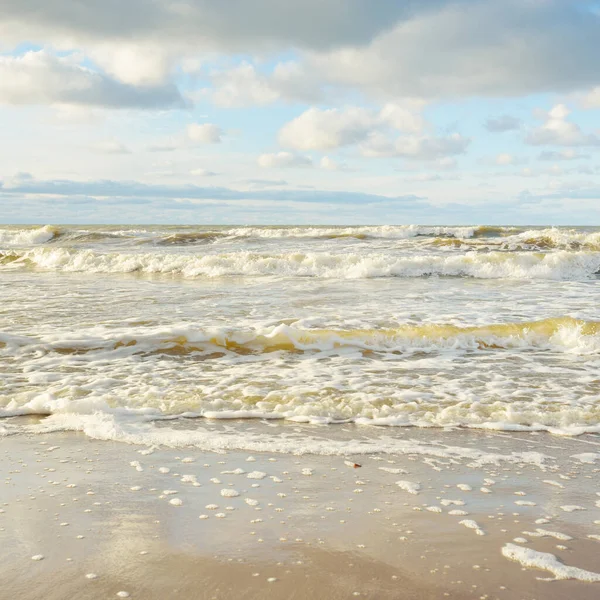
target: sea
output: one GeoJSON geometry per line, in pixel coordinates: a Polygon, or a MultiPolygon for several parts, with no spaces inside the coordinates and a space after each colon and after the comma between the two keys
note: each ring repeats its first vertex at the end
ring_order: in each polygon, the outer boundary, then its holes
{"type": "Polygon", "coordinates": [[[46,226],[0,226],[0,436],[76,430],[89,437],[146,445],[194,446],[216,451],[231,448],[293,452],[333,453],[392,450],[401,428],[478,429],[519,432],[546,432],[570,436],[600,432],[600,227],[425,226],[415,225],[333,227],[181,226],[46,226]],[[268,435],[251,427],[256,421],[271,425],[268,435]],[[343,427],[344,440],[333,432],[343,427]]]}

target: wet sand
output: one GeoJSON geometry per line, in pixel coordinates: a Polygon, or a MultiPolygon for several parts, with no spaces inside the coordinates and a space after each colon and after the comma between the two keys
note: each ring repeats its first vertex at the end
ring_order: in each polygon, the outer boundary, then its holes
{"type": "MultiPolygon", "coordinates": [[[[600,584],[574,580],[548,581],[552,573],[524,566],[501,555],[506,543],[555,555],[564,564],[600,573],[600,439],[594,435],[575,438],[462,431],[398,430],[392,434],[441,448],[446,444],[506,453],[541,452],[551,457],[542,464],[495,461],[488,464],[423,451],[400,455],[302,456],[234,451],[218,454],[195,449],[151,448],[90,439],[75,432],[1,438],[0,467],[3,482],[0,503],[0,599],[29,600],[97,599],[127,597],[151,600],[174,598],[223,599],[316,598],[427,599],[456,598],[545,600],[598,598],[600,584]],[[359,469],[346,465],[347,460],[363,465],[359,469]]],[[[269,425],[253,424],[255,430],[269,425]]]]}

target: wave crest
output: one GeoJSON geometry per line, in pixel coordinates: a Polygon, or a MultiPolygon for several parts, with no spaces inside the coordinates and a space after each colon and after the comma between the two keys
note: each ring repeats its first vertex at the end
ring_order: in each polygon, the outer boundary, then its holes
{"type": "Polygon", "coordinates": [[[269,328],[214,328],[198,329],[188,325],[163,329],[148,328],[115,334],[114,330],[94,329],[87,333],[73,334],[38,339],[0,333],[0,347],[16,350],[31,349],[68,354],[81,354],[100,351],[118,351],[122,354],[142,354],[163,353],[175,355],[187,355],[195,352],[208,353],[220,350],[242,354],[278,352],[324,352],[342,349],[357,349],[369,352],[404,352],[423,351],[430,352],[450,349],[479,350],[524,349],[533,348],[582,353],[594,353],[600,351],[600,322],[580,320],[570,317],[561,317],[529,322],[468,326],[448,324],[406,324],[390,329],[305,329],[285,324],[269,328]]]}
{"type": "Polygon", "coordinates": [[[102,253],[91,250],[80,250],[64,248],[36,248],[17,255],[13,253],[4,254],[11,268],[35,268],[63,272],[160,274],[188,278],[206,278],[244,276],[310,277],[332,279],[363,279],[387,277],[412,278],[429,276],[452,277],[467,277],[483,279],[514,279],[583,280],[597,276],[600,271],[600,252],[579,252],[558,251],[550,253],[518,252],[477,252],[455,253],[446,256],[432,255],[400,255],[393,253],[308,253],[304,252],[269,254],[238,252],[199,255],[157,253],[102,253]]]}

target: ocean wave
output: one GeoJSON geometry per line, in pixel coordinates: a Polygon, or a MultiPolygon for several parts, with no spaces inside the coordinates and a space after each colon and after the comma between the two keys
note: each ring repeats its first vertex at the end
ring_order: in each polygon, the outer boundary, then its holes
{"type": "Polygon", "coordinates": [[[61,234],[61,229],[55,226],[47,225],[42,227],[20,229],[14,228],[0,229],[0,245],[19,246],[33,246],[47,243],[61,234]]]}
{"type": "Polygon", "coordinates": [[[544,250],[551,249],[580,250],[600,251],[600,232],[580,232],[573,230],[564,230],[553,228],[540,230],[530,230],[524,231],[506,238],[502,242],[502,248],[510,250],[517,250],[531,248],[544,250]]]}
{"type": "Polygon", "coordinates": [[[225,428],[214,429],[195,424],[192,429],[158,426],[144,419],[136,419],[131,415],[103,413],[87,414],[64,413],[51,415],[35,425],[24,425],[14,422],[0,430],[0,436],[19,434],[44,434],[62,431],[79,431],[93,439],[149,446],[163,446],[177,448],[195,447],[207,451],[219,453],[240,450],[298,455],[346,456],[369,455],[381,453],[442,458],[446,460],[466,460],[472,468],[493,465],[527,465],[546,470],[548,463],[552,463],[552,457],[540,452],[532,451],[504,453],[469,447],[453,446],[437,442],[431,443],[382,434],[367,436],[361,435],[359,439],[339,439],[307,433],[287,432],[283,435],[272,432],[225,428]]]}
{"type": "Polygon", "coordinates": [[[301,252],[272,254],[245,252],[197,255],[160,253],[103,253],[87,249],[81,250],[66,248],[36,248],[19,254],[12,251],[0,253],[0,264],[7,263],[12,268],[35,268],[59,272],[160,274],[189,278],[207,278],[241,276],[309,277],[331,279],[363,279],[389,277],[410,278],[430,276],[451,277],[466,277],[484,279],[509,279],[584,280],[597,276],[600,271],[600,252],[576,251],[557,251],[549,253],[521,252],[477,252],[453,253],[445,256],[433,255],[400,255],[392,253],[353,253],[301,252]]]}
{"type": "MultiPolygon", "coordinates": [[[[173,326],[168,328],[148,328],[117,331],[100,327],[80,332],[74,332],[40,337],[17,336],[0,332],[0,349],[17,351],[54,352],[61,354],[107,353],[114,350],[120,355],[149,354],[163,353],[174,355],[185,355],[197,352],[214,354],[215,350],[244,354],[278,352],[325,352],[342,349],[355,349],[371,352],[400,352],[458,350],[540,349],[585,354],[600,352],[600,321],[585,321],[566,316],[529,322],[468,326],[449,324],[408,324],[389,329],[307,329],[285,324],[264,328],[198,328],[188,325],[173,326]]],[[[214,358],[225,355],[221,353],[209,357],[214,358]]]]}
{"type": "Polygon", "coordinates": [[[47,226],[21,228],[11,227],[0,229],[0,246],[17,247],[32,247],[48,245],[75,246],[116,241],[136,245],[173,246],[187,246],[213,244],[220,241],[269,240],[275,241],[294,240],[314,241],[357,240],[414,242],[418,248],[430,246],[453,249],[491,249],[507,251],[554,250],[581,250],[600,251],[600,232],[594,232],[563,228],[527,229],[512,227],[478,226],[432,226],[410,225],[341,227],[259,227],[171,228],[122,229],[97,227],[87,228],[47,226]]]}
{"type": "Polygon", "coordinates": [[[454,238],[461,239],[495,237],[515,231],[515,228],[480,226],[437,226],[403,225],[340,227],[311,226],[303,227],[280,226],[264,227],[221,227],[177,230],[173,228],[164,229],[158,228],[113,230],[100,228],[84,229],[47,225],[42,227],[34,227],[20,228],[12,227],[0,229],[0,245],[19,246],[35,246],[55,242],[59,239],[75,241],[99,241],[117,238],[136,238],[138,242],[160,245],[183,245],[209,243],[223,238],[258,239],[319,239],[328,240],[352,238],[364,240],[369,239],[384,239],[397,240],[424,237],[454,238]]]}

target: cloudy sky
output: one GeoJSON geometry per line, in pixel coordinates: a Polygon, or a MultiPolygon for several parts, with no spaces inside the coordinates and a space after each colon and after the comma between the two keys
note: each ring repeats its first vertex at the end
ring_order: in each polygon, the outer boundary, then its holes
{"type": "Polygon", "coordinates": [[[0,6],[0,223],[427,223],[600,224],[600,2],[571,0],[140,0],[3,0],[0,6]]]}

